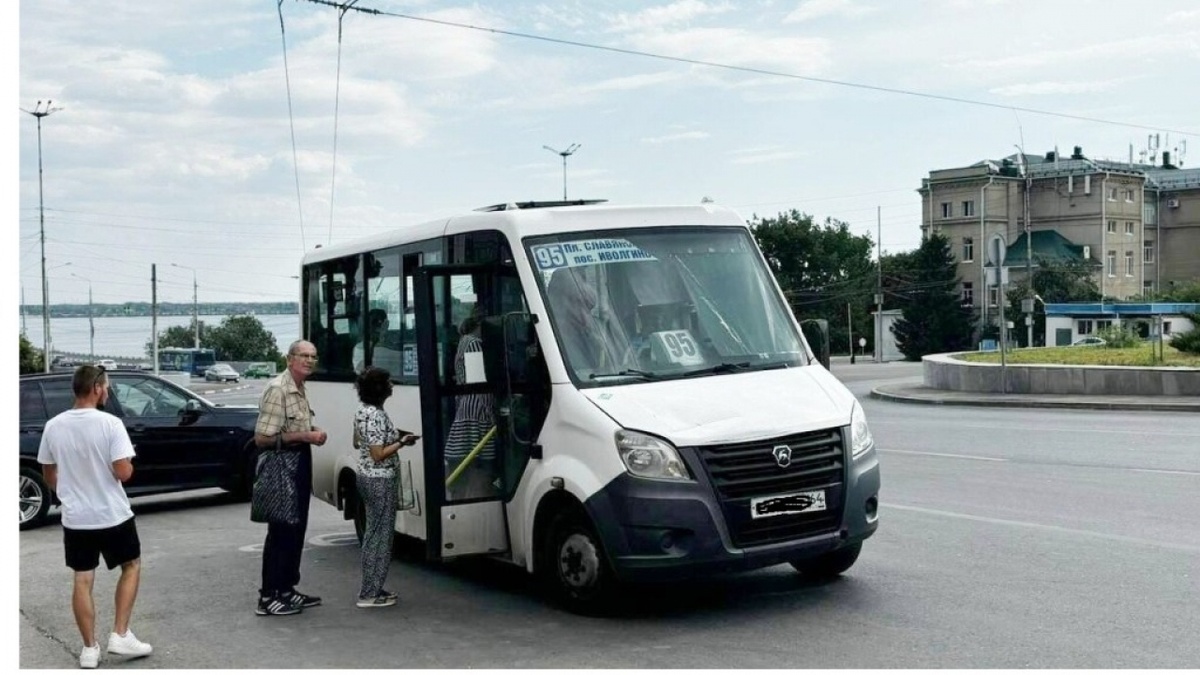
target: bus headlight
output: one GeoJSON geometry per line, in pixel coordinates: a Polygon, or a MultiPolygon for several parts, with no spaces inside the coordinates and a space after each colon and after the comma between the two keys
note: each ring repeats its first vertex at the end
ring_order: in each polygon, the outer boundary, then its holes
{"type": "Polygon", "coordinates": [[[615,435],[616,444],[620,457],[629,473],[641,477],[668,480],[691,480],[690,474],[681,460],[675,447],[665,441],[643,433],[625,430],[618,430],[615,435]]]}
{"type": "Polygon", "coordinates": [[[856,401],[853,406],[851,420],[851,446],[852,458],[857,458],[871,449],[874,445],[873,437],[860,404],[856,401]]]}

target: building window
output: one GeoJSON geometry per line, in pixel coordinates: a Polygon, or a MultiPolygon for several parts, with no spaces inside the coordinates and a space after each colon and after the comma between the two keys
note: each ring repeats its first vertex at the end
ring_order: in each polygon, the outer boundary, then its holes
{"type": "Polygon", "coordinates": [[[967,263],[969,262],[973,262],[974,256],[973,237],[963,237],[962,242],[962,255],[961,262],[967,263]]]}
{"type": "Polygon", "coordinates": [[[988,305],[991,307],[997,307],[999,303],[999,290],[997,286],[993,285],[988,287],[987,293],[988,295],[988,305]]]}
{"type": "Polygon", "coordinates": [[[963,282],[961,292],[961,304],[965,306],[969,306],[974,304],[973,291],[973,282],[963,282]]]}
{"type": "Polygon", "coordinates": [[[1108,276],[1112,277],[1116,276],[1116,250],[1108,250],[1106,258],[1106,271],[1108,276]]]}
{"type": "Polygon", "coordinates": [[[1090,335],[1093,331],[1093,324],[1092,320],[1078,320],[1077,325],[1077,331],[1079,335],[1090,335]]]}
{"type": "Polygon", "coordinates": [[[1116,201],[1118,196],[1118,189],[1114,187],[1109,189],[1108,196],[1108,201],[1116,201]]]}
{"type": "Polygon", "coordinates": [[[1132,203],[1134,200],[1134,192],[1131,188],[1124,191],[1124,197],[1126,202],[1132,203]]]}
{"type": "Polygon", "coordinates": [[[1130,221],[1125,221],[1125,234],[1129,236],[1133,235],[1135,231],[1135,226],[1134,222],[1130,221]]]}
{"type": "Polygon", "coordinates": [[[1153,280],[1143,280],[1143,295],[1147,298],[1153,296],[1154,292],[1154,284],[1153,280]]]}
{"type": "Polygon", "coordinates": [[[1134,277],[1134,255],[1132,250],[1127,250],[1125,253],[1125,277],[1134,277]]]}
{"type": "Polygon", "coordinates": [[[1067,192],[1072,194],[1073,190],[1074,184],[1073,175],[1069,175],[1067,183],[1067,192]]]}
{"type": "Polygon", "coordinates": [[[941,202],[941,218],[948,218],[952,217],[952,206],[950,202],[941,202]]]}
{"type": "Polygon", "coordinates": [[[1143,250],[1143,262],[1149,264],[1154,263],[1154,244],[1151,240],[1144,243],[1143,250]]]}
{"type": "Polygon", "coordinates": [[[964,217],[970,217],[975,215],[975,204],[974,200],[967,200],[962,202],[963,214],[964,217]]]}
{"type": "Polygon", "coordinates": [[[1108,234],[1117,234],[1117,226],[1115,220],[1108,220],[1107,223],[1106,230],[1108,234]]]}
{"type": "Polygon", "coordinates": [[[1084,195],[1091,195],[1091,175],[1089,174],[1084,176],[1084,195]]]}
{"type": "Polygon", "coordinates": [[[1172,330],[1172,321],[1163,321],[1163,334],[1171,334],[1172,330]]]}

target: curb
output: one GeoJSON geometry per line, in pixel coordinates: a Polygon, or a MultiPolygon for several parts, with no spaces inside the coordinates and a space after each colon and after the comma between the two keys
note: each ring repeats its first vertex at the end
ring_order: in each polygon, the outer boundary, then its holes
{"type": "Polygon", "coordinates": [[[875,399],[908,404],[1017,408],[1069,409],[1175,412],[1200,412],[1200,401],[1195,403],[1179,401],[1158,401],[1148,400],[1144,402],[1099,400],[1094,401],[1047,399],[1008,399],[993,397],[952,397],[936,394],[923,395],[917,394],[905,394],[888,391],[881,387],[872,390],[870,396],[875,399]]]}

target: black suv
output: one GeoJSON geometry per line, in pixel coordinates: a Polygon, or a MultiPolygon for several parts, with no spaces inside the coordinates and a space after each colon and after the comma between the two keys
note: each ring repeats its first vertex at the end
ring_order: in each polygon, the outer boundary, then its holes
{"type": "MultiPolygon", "coordinates": [[[[217,486],[248,498],[258,454],[253,442],[257,406],[218,406],[163,378],[135,371],[110,371],[109,399],[103,410],[121,418],[135,447],[134,474],[125,487],[128,495],[135,496],[217,486]]],[[[42,475],[37,456],[45,421],[73,405],[72,372],[21,376],[20,381],[20,529],[42,525],[54,498],[42,475]]]]}

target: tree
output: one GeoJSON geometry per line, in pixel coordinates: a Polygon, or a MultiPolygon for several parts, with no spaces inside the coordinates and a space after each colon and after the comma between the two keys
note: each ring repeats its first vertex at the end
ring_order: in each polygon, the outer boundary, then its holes
{"type": "Polygon", "coordinates": [[[22,333],[19,340],[19,349],[20,353],[19,370],[20,374],[44,372],[44,355],[42,351],[35,348],[29,340],[22,333]]]}
{"type": "Polygon", "coordinates": [[[274,335],[265,329],[262,323],[256,317],[249,315],[238,315],[224,318],[219,326],[202,331],[204,345],[213,348],[218,359],[238,361],[278,361],[281,357],[274,335]]]}
{"type": "Polygon", "coordinates": [[[862,335],[871,339],[870,305],[876,277],[875,267],[871,259],[872,243],[870,237],[851,234],[846,223],[828,218],[822,226],[814,225],[811,216],[792,209],[773,218],[752,217],[751,227],[756,240],[798,320],[825,319],[829,322],[831,347],[835,352],[850,346],[847,324],[847,304],[851,309],[856,337],[862,335]]]}
{"type": "MultiPolygon", "coordinates": [[[[1036,259],[1037,266],[1033,274],[1033,289],[1043,303],[1088,302],[1099,301],[1102,296],[1093,275],[1095,265],[1085,261],[1052,261],[1044,259],[1036,259]]],[[[1005,289],[1008,302],[1007,312],[1015,326],[1023,327],[1021,305],[1022,300],[1029,297],[1029,282],[1023,279],[1005,289]]],[[[1045,344],[1045,311],[1037,311],[1035,301],[1034,324],[1034,344],[1045,344]]],[[[1027,330],[1014,330],[1014,336],[1022,346],[1027,336],[1027,330]]]]}
{"type": "MultiPolygon", "coordinates": [[[[189,348],[196,346],[195,333],[191,324],[184,326],[172,326],[159,333],[159,349],[170,347],[189,348]]],[[[200,321],[202,339],[199,345],[203,348],[211,348],[212,346],[206,338],[208,330],[204,323],[200,321]]],[[[153,343],[147,339],[145,347],[147,356],[153,356],[153,343]]]]}
{"type": "Polygon", "coordinates": [[[918,360],[926,354],[967,350],[972,342],[974,311],[968,306],[963,305],[958,291],[959,281],[949,241],[943,234],[935,233],[925,239],[920,248],[915,251],[912,260],[914,267],[912,283],[908,288],[902,317],[892,327],[898,347],[908,360],[918,360]]]}

